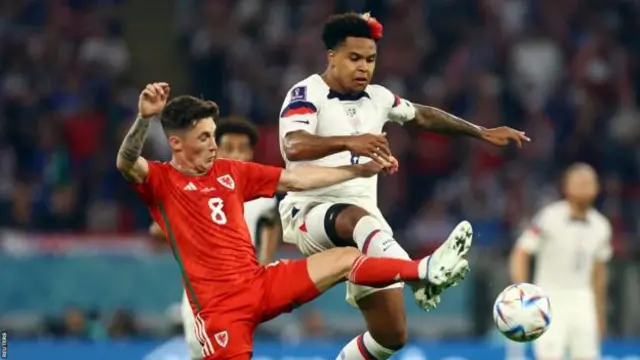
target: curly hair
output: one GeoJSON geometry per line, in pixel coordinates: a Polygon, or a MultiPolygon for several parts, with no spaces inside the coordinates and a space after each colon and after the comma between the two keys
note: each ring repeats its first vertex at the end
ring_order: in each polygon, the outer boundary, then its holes
{"type": "Polygon", "coordinates": [[[350,12],[331,16],[324,24],[322,35],[322,40],[327,50],[332,50],[339,46],[345,41],[347,37],[351,37],[368,38],[377,42],[381,37],[382,26],[375,19],[366,17],[360,14],[354,12],[350,12]]]}
{"type": "Polygon", "coordinates": [[[200,120],[211,117],[215,122],[219,116],[219,106],[214,102],[201,99],[188,95],[183,95],[174,98],[167,103],[161,114],[161,123],[165,132],[185,130],[191,128],[200,120]]]}

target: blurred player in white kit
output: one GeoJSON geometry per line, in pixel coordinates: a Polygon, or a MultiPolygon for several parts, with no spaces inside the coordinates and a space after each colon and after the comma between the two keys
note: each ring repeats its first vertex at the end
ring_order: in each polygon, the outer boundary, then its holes
{"type": "MultiPolygon", "coordinates": [[[[333,16],[324,24],[322,39],[327,50],[328,67],[322,75],[314,74],[294,85],[289,91],[282,106],[279,124],[281,150],[288,169],[309,164],[324,166],[337,166],[374,161],[398,166],[389,149],[389,145],[382,129],[387,122],[406,123],[412,122],[426,130],[454,135],[464,135],[479,138],[501,147],[513,141],[519,145],[528,139],[523,133],[506,127],[487,129],[474,125],[438,109],[412,103],[397,96],[383,86],[370,84],[374,71],[377,53],[377,41],[382,38],[382,25],[367,14],[347,13],[333,16]]],[[[296,244],[302,253],[308,256],[334,247],[355,246],[368,256],[409,259],[409,254],[393,239],[393,233],[377,206],[377,176],[366,179],[358,179],[318,190],[289,193],[280,205],[284,241],[296,244]]],[[[339,356],[341,360],[362,359],[387,359],[402,347],[407,339],[405,310],[401,283],[380,290],[347,283],[347,300],[358,307],[364,316],[368,331],[356,337],[344,347],[339,356]]],[[[425,310],[435,307],[443,290],[462,279],[468,270],[468,263],[464,258],[472,242],[472,226],[466,221],[459,224],[440,248],[432,254],[429,266],[444,269],[452,276],[441,286],[418,286],[411,284],[418,305],[425,310]]]]}
{"type": "Polygon", "coordinates": [[[549,330],[533,343],[537,360],[563,360],[568,353],[573,360],[594,360],[600,358],[600,340],[605,331],[606,317],[607,263],[612,255],[610,240],[611,236],[611,223],[598,211],[592,207],[599,190],[597,175],[592,167],[579,162],[568,168],[564,175],[562,186],[565,199],[551,204],[540,210],[533,220],[531,226],[519,237],[511,255],[511,274],[513,282],[529,282],[529,269],[531,256],[537,257],[533,282],[544,290],[550,298],[553,318],[549,330]]]}
{"type": "MultiPolygon", "coordinates": [[[[277,202],[275,198],[259,198],[244,204],[244,215],[254,246],[259,239],[258,256],[261,264],[267,264],[272,262],[280,237],[280,228],[276,208],[277,202]],[[261,235],[257,236],[258,230],[261,235]]],[[[215,139],[218,146],[217,155],[222,158],[244,161],[253,161],[254,148],[258,140],[258,133],[252,123],[242,119],[229,119],[218,123],[215,132],[215,139]]],[[[188,347],[191,360],[202,360],[202,348],[195,334],[194,316],[185,291],[182,298],[181,309],[185,339],[188,347]]],[[[164,234],[158,225],[154,223],[149,230],[155,238],[164,239],[164,234]]]]}

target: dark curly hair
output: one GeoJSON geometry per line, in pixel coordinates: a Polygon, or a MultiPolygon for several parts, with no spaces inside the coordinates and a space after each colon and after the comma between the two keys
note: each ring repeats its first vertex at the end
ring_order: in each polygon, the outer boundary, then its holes
{"type": "Polygon", "coordinates": [[[347,37],[353,37],[368,38],[377,41],[368,22],[361,16],[363,15],[353,12],[341,14],[331,16],[325,23],[323,28],[322,39],[327,50],[332,50],[339,46],[345,41],[347,37]]]}
{"type": "Polygon", "coordinates": [[[174,98],[167,103],[161,114],[161,123],[166,134],[172,131],[179,131],[188,129],[194,126],[200,120],[210,117],[215,121],[219,118],[219,106],[214,102],[201,99],[188,95],[183,95],[174,98]]]}
{"type": "Polygon", "coordinates": [[[228,119],[224,119],[218,122],[215,132],[215,141],[219,144],[222,137],[227,134],[237,134],[246,135],[249,139],[251,147],[255,147],[258,141],[258,132],[254,124],[247,120],[243,118],[232,118],[228,119]]]}

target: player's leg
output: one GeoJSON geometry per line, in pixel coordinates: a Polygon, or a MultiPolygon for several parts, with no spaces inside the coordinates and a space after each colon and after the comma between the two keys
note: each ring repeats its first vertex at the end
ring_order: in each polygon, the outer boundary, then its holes
{"type": "Polygon", "coordinates": [[[561,360],[565,359],[566,350],[569,339],[572,335],[569,332],[567,315],[562,300],[556,297],[551,297],[553,300],[553,319],[548,329],[540,338],[533,342],[533,347],[535,358],[537,360],[561,360]]]}
{"type": "MultiPolygon", "coordinates": [[[[377,359],[385,359],[390,357],[406,343],[406,330],[402,289],[397,288],[373,289],[353,284],[348,284],[348,295],[350,299],[356,302],[366,321],[368,331],[356,337],[343,348],[340,357],[346,359],[366,359],[372,356],[377,359]],[[401,332],[393,333],[394,328],[386,328],[389,319],[402,320],[402,327],[396,326],[395,330],[402,329],[401,332]],[[402,316],[398,316],[398,311],[402,311],[402,316]]],[[[457,280],[463,279],[468,269],[466,260],[462,258],[466,253],[471,243],[472,234],[470,225],[466,222],[462,222],[454,230],[446,241],[430,257],[432,264],[442,268],[454,267],[451,272],[457,280]],[[465,245],[455,244],[462,240],[465,245]]],[[[430,291],[440,291],[445,287],[436,287],[413,282],[412,286],[416,300],[423,309],[427,309],[436,305],[439,298],[436,293],[426,293],[430,291]]],[[[448,284],[453,284],[457,281],[449,281],[448,284]]]]}
{"type": "MultiPolygon", "coordinates": [[[[335,246],[355,246],[368,256],[409,260],[408,253],[393,239],[389,226],[378,219],[382,216],[375,216],[361,207],[345,204],[321,204],[308,211],[304,217],[304,228],[310,239],[324,247],[335,246]]],[[[346,359],[361,358],[362,347],[377,358],[388,358],[403,346],[407,339],[404,303],[401,284],[396,284],[386,289],[373,289],[349,284],[349,297],[356,302],[363,314],[369,331],[351,341],[342,352],[346,359]]],[[[443,249],[450,249],[444,252],[453,260],[446,263],[446,271],[456,274],[465,274],[461,267],[456,268],[470,245],[471,235],[464,234],[465,243],[460,254],[451,240],[443,249]]],[[[441,267],[436,261],[433,265],[441,267]]],[[[430,300],[423,296],[424,301],[430,300]]],[[[425,289],[424,285],[418,289],[425,289]]]]}
{"type": "MultiPolygon", "coordinates": [[[[389,236],[383,236],[389,233],[384,225],[362,208],[354,205],[326,203],[318,205],[299,214],[300,225],[296,224],[295,230],[301,229],[302,233],[298,241],[298,245],[303,253],[309,254],[326,249],[349,246],[356,247],[370,256],[388,257],[409,260],[409,256],[399,244],[389,236]]],[[[401,283],[392,285],[389,289],[376,289],[380,295],[373,296],[374,304],[363,303],[361,310],[365,316],[365,321],[369,331],[350,342],[341,353],[346,353],[345,359],[353,358],[352,352],[359,354],[359,349],[366,349],[381,358],[386,358],[390,356],[380,354],[392,354],[403,346],[407,339],[406,326],[406,318],[401,283]]],[[[313,259],[321,264],[325,260],[321,257],[313,259]]],[[[349,298],[353,291],[348,289],[349,298]]],[[[322,277],[326,274],[318,274],[322,277]]]]}
{"type": "MultiPolygon", "coordinates": [[[[260,299],[244,295],[230,298],[226,300],[233,305],[229,310],[205,308],[194,316],[195,328],[195,334],[203,349],[202,360],[233,359],[250,359],[253,351],[253,335],[256,327],[259,322],[260,306],[260,299]]],[[[252,294],[262,286],[253,286],[257,283],[251,282],[244,293],[252,294]]]]}
{"type": "MultiPolygon", "coordinates": [[[[386,359],[403,347],[407,340],[406,317],[402,284],[397,284],[387,289],[370,289],[370,296],[365,296],[361,299],[354,299],[364,318],[368,331],[355,338],[344,347],[341,353],[345,360],[360,358],[363,351],[370,354],[377,359],[386,359]]],[[[355,246],[364,253],[372,257],[395,258],[409,260],[409,256],[406,252],[387,232],[384,225],[362,208],[351,205],[338,204],[327,209],[325,217],[329,219],[324,225],[324,229],[312,229],[318,231],[324,230],[332,241],[339,246],[355,246]]],[[[364,288],[347,284],[349,298],[355,293],[368,291],[364,288]]]]}
{"type": "MultiPolygon", "coordinates": [[[[265,269],[263,285],[261,289],[261,298],[260,321],[266,321],[295,307],[311,301],[325,291],[339,282],[348,280],[356,284],[374,287],[385,287],[395,283],[408,281],[423,282],[433,282],[434,278],[431,273],[440,271],[436,269],[428,269],[428,258],[417,260],[405,260],[401,259],[368,257],[355,248],[351,247],[341,247],[320,252],[302,260],[283,260],[267,265],[265,269]]],[[[440,283],[446,281],[447,274],[440,272],[435,278],[440,283]]]]}
{"type": "Polygon", "coordinates": [[[200,344],[200,342],[196,336],[195,329],[194,315],[185,291],[181,304],[181,315],[183,323],[183,328],[185,341],[189,352],[190,360],[202,360],[202,347],[200,344]]]}
{"type": "Polygon", "coordinates": [[[600,359],[600,342],[595,303],[591,294],[586,294],[578,299],[580,301],[573,301],[574,305],[572,309],[570,325],[571,327],[570,332],[572,335],[568,342],[569,351],[571,360],[593,360],[600,359]]]}

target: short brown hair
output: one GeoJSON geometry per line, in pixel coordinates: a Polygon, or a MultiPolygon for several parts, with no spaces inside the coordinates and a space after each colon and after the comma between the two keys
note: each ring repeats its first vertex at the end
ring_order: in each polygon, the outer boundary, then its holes
{"type": "Polygon", "coordinates": [[[215,102],[201,99],[188,95],[183,95],[174,98],[167,103],[161,114],[161,123],[165,132],[184,130],[191,128],[200,120],[211,117],[215,122],[219,116],[219,107],[215,102]]]}

